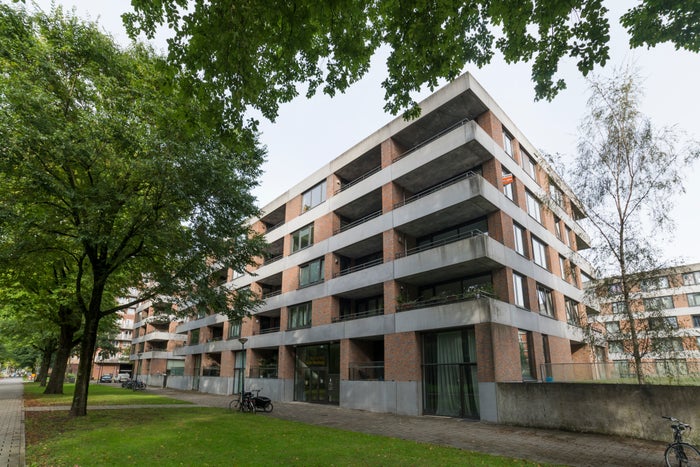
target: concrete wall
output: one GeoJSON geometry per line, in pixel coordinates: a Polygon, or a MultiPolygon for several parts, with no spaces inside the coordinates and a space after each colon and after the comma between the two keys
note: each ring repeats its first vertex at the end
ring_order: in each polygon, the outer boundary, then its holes
{"type": "Polygon", "coordinates": [[[381,412],[415,416],[420,415],[419,411],[422,404],[420,400],[420,383],[414,381],[410,382],[390,381],[341,381],[340,388],[340,406],[345,408],[365,410],[375,412],[381,412]]]}
{"type": "Polygon", "coordinates": [[[498,415],[498,423],[525,426],[620,435],[645,439],[668,441],[672,440],[672,431],[668,422],[660,416],[673,416],[695,427],[686,437],[692,443],[700,443],[700,386],[683,386],[559,383],[497,383],[496,399],[498,415]]]}

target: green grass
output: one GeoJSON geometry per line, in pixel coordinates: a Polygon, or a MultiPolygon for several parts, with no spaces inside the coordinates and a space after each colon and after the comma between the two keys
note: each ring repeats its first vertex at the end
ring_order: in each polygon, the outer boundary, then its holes
{"type": "MultiPolygon", "coordinates": [[[[166,397],[150,394],[146,391],[134,391],[125,389],[118,386],[112,386],[97,384],[91,384],[88,391],[88,407],[92,406],[107,405],[143,405],[166,404],[188,404],[188,402],[178,400],[166,397]]],[[[40,387],[38,383],[24,383],[24,404],[27,406],[59,406],[63,405],[70,406],[72,402],[75,386],[75,384],[64,384],[64,394],[60,395],[43,395],[45,387],[40,387]]]]}
{"type": "Polygon", "coordinates": [[[192,408],[185,410],[173,410],[161,408],[141,408],[130,410],[94,410],[85,417],[69,418],[65,412],[26,412],[26,460],[28,466],[59,466],[178,465],[217,466],[222,465],[371,466],[402,465],[422,466],[445,465],[524,466],[536,464],[415,442],[315,426],[258,415],[246,414],[215,408],[192,408]]]}

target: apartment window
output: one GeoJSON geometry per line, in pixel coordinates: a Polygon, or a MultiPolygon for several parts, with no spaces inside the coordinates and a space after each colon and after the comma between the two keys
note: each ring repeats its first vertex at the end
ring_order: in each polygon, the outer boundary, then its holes
{"type": "Polygon", "coordinates": [[[700,315],[692,315],[693,325],[693,327],[700,328],[700,315]]]}
{"type": "Polygon", "coordinates": [[[619,314],[628,312],[627,311],[627,306],[626,302],[620,301],[622,302],[616,302],[612,303],[612,312],[615,314],[619,314]]]}
{"type": "Polygon", "coordinates": [[[553,295],[551,290],[539,284],[537,286],[537,292],[539,311],[542,314],[550,317],[554,317],[554,312],[553,295]]]}
{"type": "Polygon", "coordinates": [[[296,305],[289,308],[289,322],[288,329],[290,330],[308,327],[311,325],[311,314],[312,306],[311,302],[307,302],[300,304],[296,305]]]}
{"type": "Polygon", "coordinates": [[[515,200],[514,193],[514,178],[511,172],[505,168],[502,168],[502,177],[503,191],[507,198],[514,202],[514,198],[515,200]]]}
{"type": "Polygon", "coordinates": [[[567,227],[565,227],[565,235],[564,242],[567,246],[571,247],[571,241],[570,243],[571,234],[571,230],[567,227]]]}
{"type": "Polygon", "coordinates": [[[192,329],[190,333],[189,345],[195,345],[199,343],[200,333],[200,329],[192,329]]]}
{"type": "Polygon", "coordinates": [[[550,180],[549,187],[549,193],[551,198],[555,203],[561,207],[565,206],[564,205],[564,199],[562,190],[557,187],[552,180],[550,180]]]}
{"type": "Polygon", "coordinates": [[[233,338],[237,338],[240,337],[241,333],[241,322],[240,320],[236,320],[234,321],[230,321],[229,324],[229,330],[228,337],[229,339],[233,338]]]}
{"type": "Polygon", "coordinates": [[[526,256],[525,246],[525,231],[520,225],[513,223],[514,239],[514,247],[515,251],[524,256],[526,256]]]}
{"type": "Polygon", "coordinates": [[[645,309],[647,311],[656,311],[670,309],[674,308],[673,300],[671,296],[665,296],[661,297],[647,298],[643,300],[645,309]]]}
{"type": "Polygon", "coordinates": [[[302,213],[318,205],[326,200],[326,186],[325,181],[313,187],[302,194],[302,213]]]}
{"type": "Polygon", "coordinates": [[[503,133],[503,143],[505,152],[512,158],[514,158],[513,147],[513,138],[504,128],[503,133]]]}
{"type": "Polygon", "coordinates": [[[536,180],[536,165],[532,158],[527,154],[523,152],[522,163],[523,168],[528,175],[534,180],[536,180]]]}
{"type": "Polygon", "coordinates": [[[565,301],[566,314],[567,318],[567,322],[572,325],[580,326],[580,320],[578,312],[578,303],[570,298],[566,298],[565,301]]]}
{"type": "Polygon", "coordinates": [[[648,318],[648,326],[650,330],[655,330],[662,331],[672,329],[678,329],[678,324],[677,317],[657,317],[653,318],[648,318]]]}
{"type": "Polygon", "coordinates": [[[697,272],[694,272],[683,274],[683,284],[687,286],[690,285],[696,285],[700,284],[700,271],[695,271],[697,272]]]}
{"type": "Polygon", "coordinates": [[[614,335],[620,333],[620,325],[619,321],[611,321],[613,322],[609,322],[605,323],[606,333],[614,335]]]}
{"type": "Polygon", "coordinates": [[[525,307],[525,299],[526,295],[525,282],[525,278],[517,273],[513,273],[514,295],[515,304],[521,307],[525,307]]]}
{"type": "Polygon", "coordinates": [[[526,190],[527,207],[527,211],[529,215],[540,223],[541,223],[541,209],[540,204],[536,197],[530,192],[526,190]]]}
{"type": "Polygon", "coordinates": [[[547,264],[546,245],[536,237],[532,236],[532,249],[533,259],[536,264],[546,269],[547,269],[547,264]]]}
{"type": "Polygon", "coordinates": [[[613,283],[608,286],[608,293],[612,295],[615,295],[622,294],[622,284],[620,283],[613,283]]]}
{"type": "Polygon", "coordinates": [[[663,338],[661,339],[657,339],[657,349],[661,351],[669,352],[673,351],[674,352],[680,352],[684,351],[682,340],[679,338],[663,338]]]}
{"type": "Polygon", "coordinates": [[[687,294],[687,295],[689,306],[700,306],[700,293],[690,293],[692,294],[687,294]]]}
{"type": "Polygon", "coordinates": [[[608,349],[609,353],[620,354],[624,353],[624,349],[621,341],[612,341],[608,343],[608,349]]]}
{"type": "Polygon", "coordinates": [[[658,277],[642,280],[640,284],[641,291],[648,291],[669,288],[669,284],[668,277],[661,276],[658,277]]]}
{"type": "Polygon", "coordinates": [[[300,250],[308,247],[313,244],[313,224],[310,224],[292,233],[292,243],[291,252],[293,253],[300,250]]]}
{"type": "Polygon", "coordinates": [[[311,262],[304,265],[300,266],[299,279],[299,287],[303,287],[315,284],[324,281],[324,258],[319,259],[311,262]]]}
{"type": "Polygon", "coordinates": [[[534,368],[534,359],[531,350],[531,333],[523,330],[518,330],[518,335],[520,356],[522,376],[524,380],[533,380],[535,379],[533,375],[536,374],[534,368]]]}
{"type": "Polygon", "coordinates": [[[561,221],[558,217],[554,216],[554,229],[557,239],[562,240],[561,221]]]}
{"type": "Polygon", "coordinates": [[[562,279],[566,280],[567,278],[567,270],[566,261],[564,257],[560,255],[559,257],[559,261],[560,271],[562,279]]]}

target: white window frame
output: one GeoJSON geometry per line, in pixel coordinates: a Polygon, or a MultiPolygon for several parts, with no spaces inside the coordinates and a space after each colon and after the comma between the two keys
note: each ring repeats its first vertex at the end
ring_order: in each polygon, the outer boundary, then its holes
{"type": "Polygon", "coordinates": [[[511,200],[511,201],[515,201],[515,193],[514,191],[515,179],[510,171],[504,167],[502,167],[502,176],[503,192],[507,198],[511,200]],[[505,183],[508,176],[512,181],[509,183],[505,183]]]}
{"type": "Polygon", "coordinates": [[[567,275],[566,259],[563,256],[559,255],[559,266],[560,264],[561,275],[562,279],[567,280],[568,273],[567,275]]]}
{"type": "Polygon", "coordinates": [[[525,172],[534,180],[536,180],[536,164],[530,155],[525,152],[521,150],[522,160],[522,166],[525,172]]]}
{"type": "Polygon", "coordinates": [[[514,247],[515,251],[523,256],[527,257],[525,249],[525,229],[514,222],[513,226],[514,240],[514,247]]]}
{"type": "Polygon", "coordinates": [[[291,254],[309,247],[313,245],[314,229],[314,223],[305,226],[299,229],[291,234],[291,254]],[[308,243],[305,243],[304,239],[308,238],[308,243]]]}
{"type": "Polygon", "coordinates": [[[555,314],[555,310],[553,294],[552,290],[538,283],[536,288],[538,299],[538,306],[540,314],[542,314],[553,318],[555,314]]]}
{"type": "Polygon", "coordinates": [[[529,191],[526,191],[526,195],[527,209],[528,214],[539,223],[541,224],[541,206],[539,201],[536,196],[529,191]]]}
{"type": "Polygon", "coordinates": [[[325,180],[306,191],[302,194],[302,213],[307,211],[320,204],[326,200],[326,182],[325,180]]]}
{"type": "Polygon", "coordinates": [[[525,277],[519,274],[514,272],[513,275],[514,299],[515,305],[521,307],[526,308],[525,300],[526,292],[526,281],[525,277]]]}
{"type": "Polygon", "coordinates": [[[547,248],[546,244],[536,237],[531,235],[532,253],[532,258],[535,263],[545,269],[548,269],[547,252],[547,248]]]}
{"type": "Polygon", "coordinates": [[[695,272],[685,273],[683,275],[683,284],[687,286],[700,284],[700,271],[693,271],[695,272]]]}
{"type": "Polygon", "coordinates": [[[503,131],[503,142],[504,150],[508,156],[514,159],[513,140],[514,138],[504,128],[503,131]]]}

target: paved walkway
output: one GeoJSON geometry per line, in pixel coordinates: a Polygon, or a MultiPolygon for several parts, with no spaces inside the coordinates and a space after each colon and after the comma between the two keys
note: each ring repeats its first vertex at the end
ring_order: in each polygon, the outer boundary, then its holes
{"type": "Polygon", "coordinates": [[[24,452],[25,445],[24,438],[24,423],[23,404],[22,400],[23,396],[22,378],[2,378],[0,381],[0,467],[24,467],[25,463],[24,452]]]}
{"type": "MultiPolygon", "coordinates": [[[[438,417],[415,417],[376,413],[315,404],[274,402],[274,412],[255,416],[267,416],[353,431],[382,435],[428,443],[552,464],[578,466],[662,466],[665,443],[618,437],[506,426],[484,422],[438,417]]],[[[0,385],[0,442],[3,447],[0,451],[0,467],[11,466],[24,466],[24,443],[21,399],[22,385],[10,384],[0,385]],[[8,443],[7,455],[5,448],[8,443]]],[[[188,401],[198,406],[226,408],[231,397],[168,389],[148,388],[149,392],[188,401]]],[[[26,408],[26,410],[67,410],[67,407],[40,408],[26,408]]],[[[185,409],[189,406],[169,405],[157,407],[185,409]]],[[[89,407],[89,411],[116,407],[89,407]]]]}

